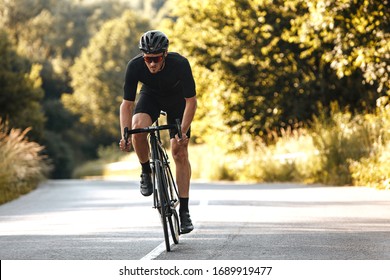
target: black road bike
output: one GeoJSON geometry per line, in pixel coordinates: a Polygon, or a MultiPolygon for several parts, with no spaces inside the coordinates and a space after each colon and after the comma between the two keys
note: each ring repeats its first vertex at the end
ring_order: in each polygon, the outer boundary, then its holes
{"type": "Polygon", "coordinates": [[[166,249],[169,253],[171,249],[168,228],[169,227],[171,233],[172,239],[175,244],[179,244],[180,227],[178,214],[176,209],[179,204],[178,192],[176,184],[173,177],[167,152],[163,145],[160,135],[160,131],[163,130],[173,129],[177,131],[179,138],[181,138],[181,124],[179,119],[177,119],[175,124],[159,125],[158,120],[153,125],[149,127],[130,130],[126,127],[124,130],[124,136],[126,143],[130,135],[140,133],[149,133],[149,142],[151,155],[150,162],[152,171],[153,193],[153,207],[157,209],[160,215],[164,234],[166,249]]]}

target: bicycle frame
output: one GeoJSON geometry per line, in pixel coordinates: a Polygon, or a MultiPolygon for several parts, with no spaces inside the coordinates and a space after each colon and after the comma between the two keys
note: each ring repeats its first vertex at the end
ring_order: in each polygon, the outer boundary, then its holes
{"type": "MultiPolygon", "coordinates": [[[[149,137],[150,137],[149,141],[150,145],[150,147],[154,146],[157,147],[156,155],[155,159],[157,159],[157,163],[155,160],[152,164],[156,165],[156,163],[160,164],[161,168],[163,168],[165,172],[165,180],[166,186],[173,186],[173,191],[172,188],[168,189],[171,193],[168,197],[174,197],[174,196],[178,197],[178,193],[176,184],[174,180],[173,179],[173,175],[169,166],[170,162],[169,163],[169,158],[165,148],[162,143],[160,134],[160,130],[158,130],[154,132],[156,133],[150,133],[149,137]],[[157,141],[153,145],[151,143],[155,141],[157,141]],[[174,190],[175,194],[173,193],[172,193],[174,190]]],[[[171,206],[175,208],[176,208],[179,203],[178,199],[171,206]]],[[[155,123],[157,127],[159,126],[158,119],[155,123]]],[[[176,129],[179,124],[177,122],[176,129]]],[[[181,139],[181,132],[179,136],[181,139]]]]}
{"type": "MultiPolygon", "coordinates": [[[[149,137],[149,141],[151,149],[151,159],[152,171],[154,174],[159,171],[156,170],[158,167],[162,173],[163,177],[163,184],[168,187],[172,185],[174,187],[169,189],[164,187],[165,191],[170,191],[172,194],[163,194],[167,197],[171,197],[175,195],[178,197],[178,193],[176,184],[173,179],[173,175],[169,166],[170,162],[166,151],[161,141],[159,130],[154,133],[150,133],[149,137]],[[173,192],[174,190],[175,194],[173,192]]],[[[179,204],[179,200],[171,202],[170,206],[175,208],[179,204]]],[[[158,205],[156,203],[156,197],[154,200],[154,208],[158,208],[158,205]]],[[[157,182],[154,181],[153,184],[155,187],[157,182]]],[[[157,178],[153,175],[153,179],[157,178]]]]}
{"type": "Polygon", "coordinates": [[[180,120],[176,120],[176,125],[158,125],[158,119],[154,125],[149,127],[131,130],[125,128],[124,132],[124,136],[126,143],[130,134],[143,133],[149,133],[149,141],[151,156],[151,163],[153,183],[153,207],[159,211],[161,218],[166,246],[167,251],[170,251],[170,246],[167,223],[169,225],[172,237],[175,244],[179,243],[179,236],[180,232],[179,227],[179,221],[176,209],[175,209],[179,203],[177,187],[174,180],[169,164],[168,156],[161,140],[160,130],[171,129],[175,129],[178,131],[178,135],[181,139],[181,129],[180,120]]]}

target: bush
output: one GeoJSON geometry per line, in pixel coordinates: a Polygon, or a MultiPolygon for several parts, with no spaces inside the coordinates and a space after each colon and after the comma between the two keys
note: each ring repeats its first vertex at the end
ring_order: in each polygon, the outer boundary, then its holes
{"type": "Polygon", "coordinates": [[[354,185],[364,185],[374,187],[381,189],[390,189],[390,164],[389,166],[390,158],[390,106],[388,97],[383,97],[378,99],[378,103],[384,103],[382,104],[378,104],[378,110],[376,115],[367,115],[365,118],[365,126],[368,130],[373,143],[370,148],[370,152],[368,156],[362,158],[356,161],[350,160],[350,170],[354,185]]]}
{"type": "Polygon", "coordinates": [[[390,189],[390,127],[390,106],[378,106],[377,114],[353,115],[348,112],[340,112],[336,104],[333,104],[332,113],[330,117],[323,116],[315,119],[310,129],[304,130],[283,130],[277,134],[273,134],[271,144],[266,144],[261,139],[253,140],[241,135],[240,142],[245,149],[238,151],[227,151],[232,149],[233,144],[219,145],[204,145],[197,150],[194,160],[192,160],[194,178],[198,177],[217,180],[225,179],[245,181],[266,182],[285,182],[320,183],[328,185],[350,185],[369,186],[384,189],[390,189]]]}
{"type": "Polygon", "coordinates": [[[49,165],[45,157],[40,154],[43,149],[43,147],[34,142],[29,142],[26,137],[29,129],[22,131],[19,129],[12,129],[8,132],[8,126],[0,120],[0,158],[2,159],[0,163],[0,205],[30,191],[36,187],[40,181],[44,180],[49,169],[49,165]]]}
{"type": "Polygon", "coordinates": [[[241,171],[239,172],[240,176],[240,180],[248,181],[267,182],[303,182],[310,183],[314,181],[321,167],[318,155],[314,145],[312,137],[304,130],[293,130],[289,128],[282,131],[278,134],[272,133],[273,144],[266,144],[260,140],[247,145],[247,150],[240,157],[244,163],[241,171]]]}
{"type": "Polygon", "coordinates": [[[61,135],[51,131],[46,130],[44,134],[45,136],[44,143],[45,147],[44,152],[50,159],[52,164],[52,168],[49,176],[53,179],[61,179],[70,178],[74,167],[74,154],[69,144],[65,141],[63,139],[61,135]]]}
{"type": "MultiPolygon", "coordinates": [[[[219,180],[228,180],[230,181],[239,179],[237,177],[238,173],[232,168],[232,164],[229,160],[235,160],[235,158],[230,157],[218,146],[199,144],[201,145],[189,145],[189,156],[191,165],[192,177],[194,179],[219,180]]],[[[175,165],[172,159],[171,167],[175,172],[175,165]]]]}
{"type": "Polygon", "coordinates": [[[284,182],[291,181],[312,183],[321,167],[318,154],[315,149],[311,136],[302,130],[301,131],[288,129],[282,131],[280,136],[273,134],[274,144],[266,145],[259,137],[255,140],[251,137],[242,136],[239,141],[242,147],[236,149],[227,143],[222,144],[221,141],[214,145],[196,145],[190,147],[190,156],[193,178],[216,180],[232,180],[258,182],[284,182]]]}
{"type": "Polygon", "coordinates": [[[373,156],[361,159],[360,161],[352,161],[350,167],[351,172],[353,180],[355,185],[374,187],[380,189],[385,189],[390,190],[390,164],[389,166],[390,158],[390,144],[387,144],[386,146],[379,149],[375,152],[373,156]]]}
{"type": "Polygon", "coordinates": [[[369,153],[371,144],[368,130],[364,125],[361,116],[357,116],[353,119],[351,114],[347,113],[336,113],[329,119],[315,119],[312,134],[315,145],[320,154],[322,168],[318,175],[317,181],[327,184],[338,185],[352,184],[352,178],[349,169],[350,160],[358,160],[369,153]]]}

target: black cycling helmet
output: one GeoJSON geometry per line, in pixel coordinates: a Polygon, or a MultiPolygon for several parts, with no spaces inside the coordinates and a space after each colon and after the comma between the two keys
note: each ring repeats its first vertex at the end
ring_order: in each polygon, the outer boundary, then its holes
{"type": "Polygon", "coordinates": [[[156,30],[150,30],[152,31],[148,31],[141,36],[139,44],[139,49],[145,53],[150,54],[154,54],[163,52],[167,50],[168,49],[169,41],[167,37],[163,32],[156,30]]]}

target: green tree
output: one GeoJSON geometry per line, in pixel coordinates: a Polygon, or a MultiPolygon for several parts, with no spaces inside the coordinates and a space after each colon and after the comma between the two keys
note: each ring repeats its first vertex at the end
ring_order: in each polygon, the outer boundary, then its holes
{"type": "MultiPolygon", "coordinates": [[[[243,0],[231,1],[213,0],[204,1],[198,0],[176,0],[171,7],[170,20],[164,23],[169,35],[174,38],[171,46],[189,56],[195,64],[198,85],[204,92],[199,91],[200,107],[198,116],[203,117],[216,110],[208,103],[211,95],[216,98],[221,120],[213,121],[201,124],[204,129],[209,125],[211,131],[219,127],[213,127],[213,123],[222,123],[230,129],[232,135],[250,134],[255,137],[259,135],[264,137],[268,131],[280,127],[309,122],[312,116],[318,114],[318,103],[327,110],[333,101],[338,101],[341,107],[348,107],[357,111],[373,110],[378,94],[375,85],[363,84],[365,72],[360,69],[353,69],[350,75],[338,76],[333,60],[325,59],[337,46],[337,38],[348,32],[343,26],[333,31],[317,30],[312,25],[324,26],[324,22],[316,19],[311,7],[322,1],[243,0]]],[[[354,11],[347,9],[343,12],[353,16],[354,11]]],[[[335,9],[331,15],[335,17],[340,10],[335,9]]],[[[326,1],[337,6],[335,1],[326,1]]],[[[363,45],[364,41],[354,43],[363,45]]]]}
{"type": "Polygon", "coordinates": [[[29,61],[19,56],[16,52],[15,48],[8,39],[7,33],[0,31],[0,94],[0,119],[8,120],[10,128],[19,128],[24,129],[28,127],[34,127],[30,135],[35,139],[41,139],[45,119],[41,107],[40,103],[43,97],[43,92],[41,88],[41,80],[39,74],[41,67],[38,65],[31,65],[29,61]]]}
{"type": "MultiPolygon", "coordinates": [[[[211,94],[218,102],[218,109],[224,124],[232,130],[232,135],[239,135],[249,133],[254,135],[261,134],[284,122],[294,121],[294,117],[301,119],[309,117],[298,115],[310,113],[305,107],[315,106],[310,96],[310,91],[306,90],[314,77],[310,72],[306,71],[310,62],[299,58],[300,49],[296,44],[287,42],[281,39],[284,30],[289,29],[291,20],[296,16],[296,12],[283,5],[282,1],[229,1],[210,0],[204,1],[177,1],[170,16],[175,20],[167,30],[172,29],[171,35],[175,38],[174,47],[191,57],[197,68],[199,64],[202,68],[193,72],[212,72],[215,80],[210,80],[208,75],[199,75],[197,81],[200,89],[206,89],[205,93],[199,90],[200,103],[205,105],[206,111],[199,110],[199,116],[207,116],[214,109],[206,104],[214,104],[207,101],[212,91],[217,90],[218,94],[211,94]],[[287,103],[294,111],[288,110],[282,107],[282,102],[287,103]]],[[[221,124],[221,120],[210,122],[221,124]]]]}
{"type": "Polygon", "coordinates": [[[129,59],[138,52],[138,42],[140,34],[149,28],[146,20],[138,20],[134,13],[126,10],[120,18],[112,20],[104,24],[101,29],[91,40],[88,46],[82,51],[80,56],[70,70],[72,80],[71,84],[74,91],[73,94],[67,94],[62,96],[62,100],[66,108],[75,114],[79,114],[81,123],[92,128],[95,135],[105,136],[108,142],[118,137],[118,113],[119,105],[122,99],[122,90],[124,74],[124,70],[129,59]]]}
{"type": "Polygon", "coordinates": [[[321,51],[321,59],[330,64],[340,78],[356,75],[356,73],[362,73],[363,77],[362,82],[373,86],[378,95],[373,94],[372,100],[381,95],[390,94],[389,62],[390,44],[389,21],[390,10],[389,1],[363,0],[342,0],[326,0],[298,1],[288,1],[292,5],[298,3],[307,9],[306,13],[292,20],[292,29],[285,34],[288,41],[304,45],[308,50],[302,55],[309,56],[318,49],[321,51]]]}
{"type": "Polygon", "coordinates": [[[117,17],[129,6],[122,1],[109,0],[92,3],[84,4],[80,2],[65,0],[66,1],[44,0],[0,0],[0,25],[4,27],[9,33],[13,41],[18,47],[18,51],[27,55],[33,60],[42,60],[56,58],[75,58],[79,53],[81,48],[87,45],[90,37],[94,35],[107,20],[117,17]]]}
{"type": "MultiPolygon", "coordinates": [[[[45,152],[49,155],[55,166],[51,174],[56,178],[65,178],[70,176],[74,163],[96,155],[95,147],[99,145],[96,139],[92,142],[89,138],[91,128],[78,124],[78,116],[71,113],[60,103],[60,98],[63,93],[72,91],[70,83],[69,69],[74,63],[74,59],[79,55],[82,48],[86,46],[93,35],[98,32],[103,24],[110,19],[119,17],[129,4],[123,1],[112,0],[84,3],[83,1],[21,0],[10,1],[0,0],[0,24],[10,35],[10,39],[15,45],[16,51],[34,63],[42,65],[41,71],[36,71],[42,81],[42,87],[45,93],[45,97],[42,101],[44,112],[48,120],[45,129],[41,143],[46,146],[45,152]],[[94,142],[96,146],[91,147],[88,143],[94,142]],[[82,135],[79,131],[83,131],[82,135]]],[[[108,141],[99,137],[98,140],[108,141]]]]}

